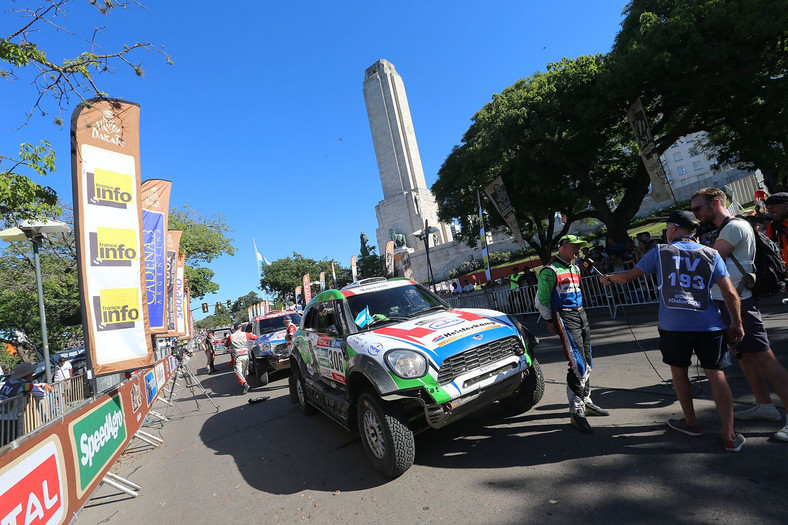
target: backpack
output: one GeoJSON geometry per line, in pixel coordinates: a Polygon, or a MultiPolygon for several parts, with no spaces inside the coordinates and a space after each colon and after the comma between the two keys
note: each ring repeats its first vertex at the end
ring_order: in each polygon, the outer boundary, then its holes
{"type": "MultiPolygon", "coordinates": [[[[788,272],[781,255],[779,246],[761,232],[753,229],[756,250],[754,262],[755,268],[755,276],[754,281],[748,282],[747,287],[757,296],[767,296],[784,290],[788,272]]],[[[733,219],[745,220],[737,217],[727,217],[709,239],[709,243],[713,244],[720,232],[729,221],[733,219]]],[[[742,273],[746,275],[737,259],[731,255],[732,259],[742,273]]]]}

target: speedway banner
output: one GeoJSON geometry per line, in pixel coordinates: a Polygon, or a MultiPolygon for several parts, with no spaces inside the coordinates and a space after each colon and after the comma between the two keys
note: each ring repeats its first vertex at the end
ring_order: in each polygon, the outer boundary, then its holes
{"type": "Polygon", "coordinates": [[[518,244],[523,244],[523,239],[517,223],[516,215],[512,206],[502,179],[499,175],[492,183],[485,187],[484,191],[488,196],[496,209],[500,214],[512,232],[518,244]]]}
{"type": "Polygon", "coordinates": [[[150,331],[155,334],[167,333],[167,329],[165,301],[166,297],[166,235],[168,227],[168,221],[169,201],[172,183],[165,180],[152,179],[143,182],[141,196],[142,201],[144,262],[146,293],[149,315],[150,331]]]}
{"type": "Polygon", "coordinates": [[[145,269],[142,263],[143,230],[139,150],[139,105],[116,99],[93,99],[80,104],[74,111],[71,121],[73,199],[83,327],[92,373],[102,375],[151,366],[153,362],[145,284],[145,269]]]}
{"type": "Polygon", "coordinates": [[[179,247],[182,231],[174,230],[169,230],[167,234],[166,273],[166,310],[167,332],[169,336],[177,336],[176,317],[176,294],[175,290],[176,284],[176,275],[179,247]]]}
{"type": "Polygon", "coordinates": [[[385,248],[385,272],[387,278],[392,278],[394,275],[394,248],[395,244],[394,241],[387,241],[385,248]]]}
{"type": "Polygon", "coordinates": [[[627,117],[633,130],[640,152],[642,160],[651,180],[651,198],[658,203],[675,199],[672,189],[659,156],[655,150],[655,144],[643,106],[639,96],[627,112],[627,117]]]}

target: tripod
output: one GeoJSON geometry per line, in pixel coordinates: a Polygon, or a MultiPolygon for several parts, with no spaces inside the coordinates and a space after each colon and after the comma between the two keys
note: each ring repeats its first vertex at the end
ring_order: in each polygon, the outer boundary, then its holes
{"type": "Polygon", "coordinates": [[[187,366],[188,360],[184,355],[176,356],[178,364],[173,375],[172,384],[169,394],[168,401],[168,406],[165,412],[165,417],[167,416],[170,409],[173,405],[172,400],[176,385],[179,378],[183,378],[186,386],[181,389],[188,388],[194,399],[198,410],[200,409],[199,401],[195,394],[195,386],[199,387],[202,392],[218,412],[219,408],[205,389],[187,366]]]}

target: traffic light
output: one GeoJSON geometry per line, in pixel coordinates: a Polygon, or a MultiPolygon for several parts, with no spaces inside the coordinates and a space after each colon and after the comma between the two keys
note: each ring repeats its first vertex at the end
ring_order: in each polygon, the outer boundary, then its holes
{"type": "Polygon", "coordinates": [[[222,307],[222,303],[219,301],[217,301],[216,305],[216,309],[220,310],[222,307]]]}
{"type": "Polygon", "coordinates": [[[203,313],[207,313],[209,312],[209,308],[207,303],[202,303],[201,305],[202,311],[203,313]]]}
{"type": "Polygon", "coordinates": [[[226,302],[228,310],[231,307],[232,301],[228,299],[226,302]]]}

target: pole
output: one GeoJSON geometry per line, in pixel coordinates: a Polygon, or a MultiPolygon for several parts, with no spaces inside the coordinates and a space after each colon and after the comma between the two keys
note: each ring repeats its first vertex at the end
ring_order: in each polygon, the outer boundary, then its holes
{"type": "Polygon", "coordinates": [[[40,236],[31,236],[30,238],[33,245],[35,271],[36,275],[39,311],[42,334],[42,341],[45,366],[46,382],[51,384],[52,380],[50,364],[50,359],[47,330],[44,301],[39,253],[39,246],[40,236]]]}
{"type": "Polygon", "coordinates": [[[424,236],[425,244],[425,250],[426,258],[428,269],[428,281],[429,279],[431,289],[435,294],[435,288],[434,279],[429,256],[429,229],[428,222],[425,218],[424,236]]]}

